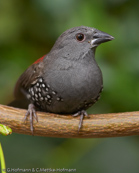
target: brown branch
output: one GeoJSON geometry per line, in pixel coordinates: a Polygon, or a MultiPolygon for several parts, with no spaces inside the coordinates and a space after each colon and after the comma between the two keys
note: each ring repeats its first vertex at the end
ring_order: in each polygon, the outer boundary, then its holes
{"type": "MultiPolygon", "coordinates": [[[[98,114],[90,115],[90,118],[84,118],[83,125],[79,133],[78,134],[79,117],[76,118],[69,115],[69,116],[53,114],[41,112],[37,112],[38,118],[39,118],[39,122],[37,123],[34,119],[34,135],[37,136],[61,137],[64,138],[85,138],[106,137],[113,137],[124,136],[139,135],[139,111],[134,112],[115,113],[103,114],[98,114]]],[[[31,135],[30,128],[29,119],[26,124],[23,123],[23,119],[26,112],[26,110],[14,108],[2,105],[0,105],[0,123],[8,126],[12,128],[13,132],[18,133],[31,135]]]]}

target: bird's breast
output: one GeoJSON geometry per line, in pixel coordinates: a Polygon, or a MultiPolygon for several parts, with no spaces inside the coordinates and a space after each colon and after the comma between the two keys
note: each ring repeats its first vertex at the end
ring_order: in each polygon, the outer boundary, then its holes
{"type": "Polygon", "coordinates": [[[95,65],[91,65],[85,66],[83,65],[75,66],[75,69],[72,65],[72,68],[57,70],[53,70],[46,80],[53,89],[54,90],[56,91],[65,102],[73,102],[74,100],[77,102],[79,102],[81,100],[89,100],[96,97],[100,91],[102,87],[102,73],[96,63],[95,65]]]}
{"type": "Polygon", "coordinates": [[[89,105],[94,103],[94,102],[97,98],[101,90],[102,86],[102,75],[100,70],[98,66],[96,65],[91,65],[93,66],[88,65],[88,66],[89,67],[80,65],[75,68],[72,65],[72,68],[64,69],[54,69],[49,71],[49,73],[44,74],[40,77],[39,77],[37,81],[29,90],[29,95],[30,99],[35,105],[40,107],[40,104],[42,110],[51,112],[56,113],[73,113],[83,108],[87,108],[89,105]]]}

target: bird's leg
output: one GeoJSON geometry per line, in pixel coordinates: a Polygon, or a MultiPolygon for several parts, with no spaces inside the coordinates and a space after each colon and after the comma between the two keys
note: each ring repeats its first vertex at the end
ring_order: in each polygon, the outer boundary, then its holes
{"type": "Polygon", "coordinates": [[[35,118],[38,123],[38,117],[37,117],[35,108],[34,103],[33,105],[32,103],[28,105],[28,110],[24,118],[24,123],[26,121],[28,116],[30,116],[30,128],[33,136],[33,116],[35,118]]]}
{"type": "Polygon", "coordinates": [[[78,131],[80,131],[81,127],[82,127],[83,121],[84,116],[89,117],[89,116],[85,110],[81,110],[83,111],[80,111],[72,115],[74,117],[80,116],[80,119],[78,131]]]}

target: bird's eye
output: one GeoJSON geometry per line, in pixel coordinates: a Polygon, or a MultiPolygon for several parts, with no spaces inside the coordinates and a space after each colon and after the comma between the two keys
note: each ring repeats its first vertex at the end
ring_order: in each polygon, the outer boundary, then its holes
{"type": "Polygon", "coordinates": [[[80,33],[79,32],[76,36],[76,39],[80,42],[82,42],[83,41],[85,37],[84,34],[80,33]]]}

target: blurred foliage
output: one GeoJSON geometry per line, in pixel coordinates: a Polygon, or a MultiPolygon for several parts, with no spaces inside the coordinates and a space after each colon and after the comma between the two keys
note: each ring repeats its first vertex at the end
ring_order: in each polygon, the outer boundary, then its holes
{"type": "Polygon", "coordinates": [[[4,156],[3,151],[1,144],[0,142],[0,161],[1,169],[1,173],[5,173],[5,171],[4,171],[6,168],[4,156]]]}
{"type": "MultiPolygon", "coordinates": [[[[97,28],[110,34],[116,39],[97,48],[96,59],[103,73],[104,85],[104,90],[98,103],[88,110],[89,113],[106,113],[111,112],[134,111],[138,111],[139,89],[139,39],[138,35],[139,21],[139,0],[97,0],[99,1],[83,0],[38,0],[19,0],[6,1],[0,0],[0,87],[0,104],[6,104],[13,99],[12,92],[17,79],[24,70],[37,59],[47,53],[51,48],[58,36],[67,29],[77,26],[83,25],[97,28]]],[[[3,145],[6,163],[7,167],[18,168],[30,168],[34,167],[55,168],[76,168],[78,173],[91,172],[99,173],[103,172],[112,173],[122,172],[130,173],[134,173],[138,172],[139,168],[138,162],[139,158],[139,142],[137,137],[131,137],[104,139],[65,139],[34,137],[15,134],[7,137],[0,136],[0,141],[3,145]]]]}

